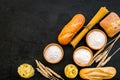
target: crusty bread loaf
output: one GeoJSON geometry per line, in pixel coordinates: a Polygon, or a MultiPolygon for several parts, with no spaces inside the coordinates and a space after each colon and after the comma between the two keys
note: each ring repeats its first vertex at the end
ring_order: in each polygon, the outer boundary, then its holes
{"type": "Polygon", "coordinates": [[[105,31],[108,35],[109,37],[113,37],[115,35],[119,32],[120,32],[120,19],[118,15],[114,12],[112,12],[100,22],[100,25],[105,31]]]}
{"type": "Polygon", "coordinates": [[[113,67],[101,67],[99,68],[87,68],[81,69],[79,74],[81,78],[85,79],[89,79],[92,80],[90,79],[97,80],[102,79],[100,80],[105,79],[109,79],[113,78],[116,74],[116,69],[113,67]]]}
{"type": "Polygon", "coordinates": [[[60,44],[65,45],[66,45],[70,42],[77,32],[81,29],[85,22],[85,18],[84,15],[80,14],[76,14],[72,19],[71,21],[70,19],[70,22],[64,26],[62,30],[58,36],[58,40],[60,44]]]}

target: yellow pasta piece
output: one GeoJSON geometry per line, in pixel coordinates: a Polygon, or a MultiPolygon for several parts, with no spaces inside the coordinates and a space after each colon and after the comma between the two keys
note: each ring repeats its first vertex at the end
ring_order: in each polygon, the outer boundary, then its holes
{"type": "Polygon", "coordinates": [[[31,65],[24,63],[25,64],[21,64],[18,68],[18,73],[21,77],[25,78],[29,78],[33,76],[34,76],[34,72],[35,72],[33,67],[31,65]]]}
{"type": "Polygon", "coordinates": [[[106,8],[107,7],[101,7],[95,15],[90,21],[84,29],[69,43],[74,47],[79,43],[79,42],[91,28],[97,23],[109,12],[106,8]]]}

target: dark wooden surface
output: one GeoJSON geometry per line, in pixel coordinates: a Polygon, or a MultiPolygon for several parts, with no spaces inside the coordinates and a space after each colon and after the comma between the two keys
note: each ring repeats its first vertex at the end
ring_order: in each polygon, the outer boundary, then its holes
{"type": "MultiPolygon", "coordinates": [[[[31,64],[36,69],[36,65],[34,60],[36,59],[40,60],[43,64],[49,67],[55,71],[62,76],[66,80],[70,80],[64,76],[64,68],[67,64],[74,63],[72,58],[72,54],[74,50],[71,45],[63,46],[62,46],[65,52],[64,58],[63,59],[60,63],[56,64],[53,65],[46,62],[43,57],[43,50],[46,45],[50,43],[57,43],[59,44],[57,40],[57,37],[59,33],[63,27],[75,14],[80,13],[84,14],[86,18],[85,26],[98,10],[100,7],[105,6],[110,10],[108,11],[113,11],[117,13],[120,17],[120,1],[118,0],[0,0],[0,80],[25,80],[18,75],[17,70],[18,66],[23,63],[27,63],[31,64]]],[[[118,52],[110,61],[106,66],[112,66],[116,68],[117,69],[117,73],[115,77],[111,80],[120,80],[120,55],[118,52]]],[[[35,76],[27,80],[48,80],[45,78],[40,74],[36,71],[35,76]]],[[[119,39],[114,47],[110,53],[113,53],[115,49],[117,49],[120,45],[120,41],[119,39]]],[[[87,46],[85,42],[85,36],[80,42],[77,47],[83,45],[87,46]]],[[[78,75],[74,80],[82,80],[78,75]]],[[[96,24],[94,28],[100,28],[99,24],[96,24]]],[[[95,64],[91,66],[89,67],[94,67],[97,65],[95,64]]],[[[82,68],[77,66],[79,70],[82,68]]],[[[110,38],[107,39],[110,40],[110,38]]]]}

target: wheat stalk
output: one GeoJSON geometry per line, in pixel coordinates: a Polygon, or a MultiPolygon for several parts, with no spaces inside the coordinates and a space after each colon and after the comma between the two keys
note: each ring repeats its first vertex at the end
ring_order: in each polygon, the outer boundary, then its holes
{"type": "Polygon", "coordinates": [[[48,67],[44,66],[40,61],[36,60],[35,59],[36,65],[37,63],[38,68],[36,68],[38,72],[39,72],[45,77],[51,80],[60,80],[58,79],[64,80],[61,76],[54,71],[48,67]]]}

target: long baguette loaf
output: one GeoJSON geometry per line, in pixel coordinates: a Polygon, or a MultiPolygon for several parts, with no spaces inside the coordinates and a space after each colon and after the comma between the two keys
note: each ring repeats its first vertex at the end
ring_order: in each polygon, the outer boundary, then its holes
{"type": "Polygon", "coordinates": [[[109,79],[113,78],[116,74],[116,69],[113,67],[101,67],[99,68],[87,68],[81,69],[79,74],[81,78],[86,79],[92,80],[96,80],[109,79]]]}
{"type": "Polygon", "coordinates": [[[58,36],[58,40],[60,44],[65,45],[66,45],[70,42],[77,32],[81,29],[85,22],[85,18],[84,15],[80,14],[76,14],[70,21],[71,22],[67,22],[69,23],[65,25],[62,30],[58,36]]]}

